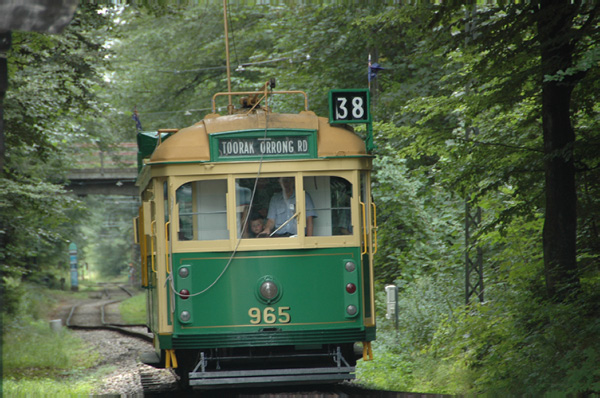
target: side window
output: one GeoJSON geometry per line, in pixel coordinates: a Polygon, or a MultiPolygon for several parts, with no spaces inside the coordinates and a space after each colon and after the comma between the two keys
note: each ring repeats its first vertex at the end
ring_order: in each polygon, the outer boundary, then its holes
{"type": "Polygon", "coordinates": [[[351,235],[354,229],[352,224],[351,213],[352,184],[344,178],[332,176],[312,176],[310,177],[304,177],[304,188],[307,194],[312,200],[314,206],[313,231],[314,236],[351,235]]]}
{"type": "Polygon", "coordinates": [[[216,240],[229,239],[229,232],[227,228],[227,209],[226,204],[227,182],[224,178],[220,180],[209,180],[195,181],[184,184],[177,189],[176,194],[176,198],[179,210],[179,227],[178,236],[179,240],[216,240]]]}

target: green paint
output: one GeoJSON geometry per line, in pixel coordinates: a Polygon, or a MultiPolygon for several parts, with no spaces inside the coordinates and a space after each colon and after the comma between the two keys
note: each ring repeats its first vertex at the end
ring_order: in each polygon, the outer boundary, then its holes
{"type": "Polygon", "coordinates": [[[185,299],[175,296],[174,346],[190,348],[201,346],[235,346],[331,343],[360,341],[366,337],[363,321],[362,295],[363,291],[361,257],[359,248],[335,248],[331,249],[316,249],[244,252],[238,253],[221,278],[205,292],[196,296],[192,295],[206,289],[216,280],[227,265],[230,253],[182,253],[173,255],[175,290],[187,289],[193,297],[185,299]],[[259,288],[261,282],[267,280],[275,282],[279,290],[270,303],[260,297],[259,288]],[[354,316],[350,316],[345,312],[348,305],[355,305],[359,312],[354,316]],[[182,311],[191,312],[191,319],[185,322],[178,319],[182,311]],[[356,265],[355,271],[349,272],[344,268],[347,261],[353,261],[356,265]],[[349,283],[354,283],[358,289],[352,294],[347,293],[345,287],[349,283]],[[180,268],[187,268],[189,275],[183,279],[179,273],[180,268]]]}

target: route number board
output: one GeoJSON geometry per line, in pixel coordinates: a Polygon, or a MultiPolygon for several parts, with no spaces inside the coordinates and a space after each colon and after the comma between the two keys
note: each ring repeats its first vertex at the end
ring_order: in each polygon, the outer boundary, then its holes
{"type": "Polygon", "coordinates": [[[329,91],[329,123],[371,123],[370,106],[370,98],[368,89],[338,89],[329,91]]]}

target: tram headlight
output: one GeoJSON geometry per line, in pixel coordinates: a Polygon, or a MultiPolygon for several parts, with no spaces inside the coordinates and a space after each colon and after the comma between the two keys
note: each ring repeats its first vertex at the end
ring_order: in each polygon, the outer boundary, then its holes
{"type": "Polygon", "coordinates": [[[259,290],[261,295],[265,300],[269,301],[274,299],[278,295],[279,291],[278,287],[277,286],[274,282],[270,280],[265,280],[261,285],[259,290]]]}
{"type": "Polygon", "coordinates": [[[191,313],[188,311],[182,311],[180,314],[180,319],[182,322],[186,322],[190,321],[191,317],[191,313]]]}
{"type": "Polygon", "coordinates": [[[345,263],[345,269],[349,272],[353,272],[356,268],[355,262],[349,261],[345,263]]]}
{"type": "Polygon", "coordinates": [[[346,309],[348,315],[353,316],[357,314],[357,307],[354,305],[348,305],[346,309]]]}
{"type": "Polygon", "coordinates": [[[257,299],[262,302],[270,305],[280,300],[283,294],[283,289],[281,283],[278,282],[276,278],[270,275],[265,275],[256,282],[254,294],[257,299]]]}
{"type": "Polygon", "coordinates": [[[190,272],[188,267],[181,267],[179,270],[179,276],[182,278],[186,278],[188,277],[190,272]]]}

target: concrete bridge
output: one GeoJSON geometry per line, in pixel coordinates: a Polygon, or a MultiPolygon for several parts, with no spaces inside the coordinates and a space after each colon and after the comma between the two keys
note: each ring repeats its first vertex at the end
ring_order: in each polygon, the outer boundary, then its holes
{"type": "Polygon", "coordinates": [[[137,168],[92,168],[90,169],[73,169],[68,173],[68,178],[70,182],[65,188],[78,196],[95,195],[108,195],[139,196],[138,188],[134,185],[137,177],[137,168]]]}
{"type": "Polygon", "coordinates": [[[85,155],[79,163],[77,168],[70,170],[67,177],[69,181],[65,188],[78,196],[95,195],[107,195],[138,196],[139,192],[134,184],[137,177],[137,144],[133,142],[125,142],[107,152],[89,147],[81,147],[85,155]]]}

